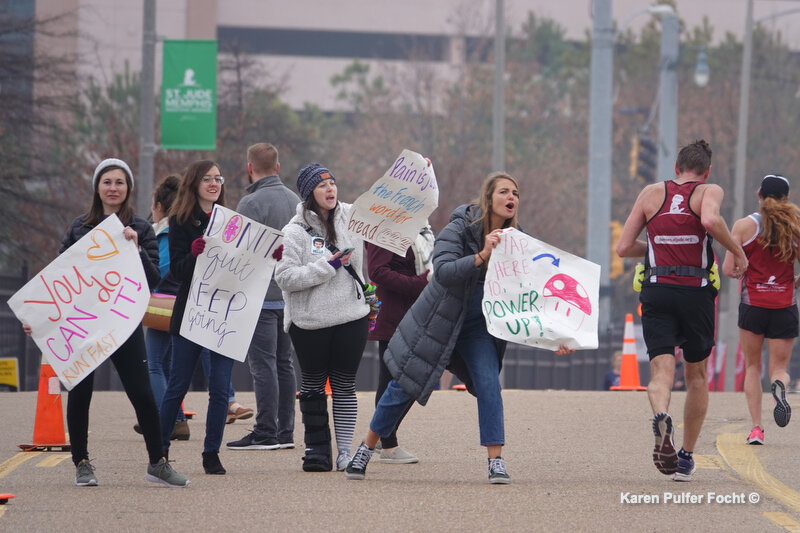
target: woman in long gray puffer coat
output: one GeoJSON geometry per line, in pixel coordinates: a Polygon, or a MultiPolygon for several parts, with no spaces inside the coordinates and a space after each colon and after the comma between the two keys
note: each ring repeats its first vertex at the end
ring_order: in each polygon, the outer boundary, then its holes
{"type": "MultiPolygon", "coordinates": [[[[503,407],[499,377],[500,363],[505,344],[488,334],[481,308],[486,266],[504,228],[516,227],[519,197],[517,181],[508,174],[494,173],[485,180],[478,199],[472,204],[459,206],[451,216],[450,221],[437,238],[434,249],[434,277],[400,323],[383,358],[393,377],[377,406],[367,436],[346,468],[346,476],[351,479],[364,479],[366,467],[379,437],[390,433],[408,406],[415,400],[424,406],[446,366],[466,382],[477,398],[481,446],[487,447],[489,460],[489,482],[494,483],[508,483],[509,479],[501,453],[504,442],[503,407]]],[[[568,349],[561,347],[556,353],[569,353],[568,349]]]]}

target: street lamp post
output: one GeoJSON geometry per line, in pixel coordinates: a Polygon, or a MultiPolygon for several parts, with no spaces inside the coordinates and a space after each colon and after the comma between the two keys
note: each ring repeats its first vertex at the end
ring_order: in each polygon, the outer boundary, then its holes
{"type": "Polygon", "coordinates": [[[494,84],[493,129],[492,159],[493,171],[504,172],[505,148],[504,132],[505,118],[504,86],[505,66],[505,25],[503,0],[496,0],[496,20],[494,50],[494,84]]]}
{"type": "Polygon", "coordinates": [[[155,120],[155,97],[154,93],[156,29],[156,7],[155,0],[145,0],[143,6],[143,30],[142,53],[142,65],[140,95],[140,131],[138,176],[136,176],[136,184],[137,194],[136,201],[137,213],[144,214],[150,211],[154,178],[154,168],[155,142],[154,138],[155,120]]]}
{"type": "Polygon", "coordinates": [[[590,113],[587,212],[587,238],[586,245],[587,259],[601,266],[599,308],[598,312],[600,332],[606,332],[610,322],[610,291],[609,278],[610,256],[611,175],[612,165],[612,99],[614,31],[612,21],[611,0],[594,0],[593,5],[593,24],[590,75],[590,113]]]}
{"type": "Polygon", "coordinates": [[[677,150],[677,110],[678,96],[677,69],[679,53],[679,19],[673,11],[661,17],[660,77],[659,82],[658,138],[657,179],[663,180],[671,179],[674,175],[674,167],[677,150]]]}
{"type": "Polygon", "coordinates": [[[615,40],[633,18],[644,13],[667,16],[675,14],[671,6],[664,4],[652,6],[636,11],[627,17],[616,33],[613,28],[611,0],[593,0],[593,24],[590,75],[590,113],[587,206],[586,258],[601,265],[599,309],[599,331],[606,332],[610,324],[611,290],[609,281],[610,245],[612,150],[612,122],[613,54],[615,40]]]}

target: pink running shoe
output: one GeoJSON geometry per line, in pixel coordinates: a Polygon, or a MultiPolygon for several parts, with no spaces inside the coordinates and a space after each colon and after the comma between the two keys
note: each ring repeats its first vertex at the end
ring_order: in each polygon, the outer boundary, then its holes
{"type": "Polygon", "coordinates": [[[751,431],[749,436],[746,441],[746,444],[751,445],[764,445],[764,433],[762,428],[756,425],[751,431]]]}

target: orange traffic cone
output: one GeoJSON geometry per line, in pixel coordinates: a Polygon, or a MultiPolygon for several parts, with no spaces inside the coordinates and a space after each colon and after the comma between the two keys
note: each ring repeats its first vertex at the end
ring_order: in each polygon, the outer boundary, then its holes
{"type": "Polygon", "coordinates": [[[640,385],[635,339],[633,329],[633,315],[629,312],[626,316],[624,332],[621,367],[620,372],[620,381],[619,385],[610,387],[610,390],[632,390],[641,391],[647,388],[640,385]]]}
{"type": "Polygon", "coordinates": [[[66,442],[66,438],[64,426],[60,384],[55,372],[49,364],[41,363],[40,377],[37,400],[37,405],[33,437],[33,443],[17,445],[24,451],[51,451],[57,448],[62,451],[70,451],[70,444],[66,442]]]}

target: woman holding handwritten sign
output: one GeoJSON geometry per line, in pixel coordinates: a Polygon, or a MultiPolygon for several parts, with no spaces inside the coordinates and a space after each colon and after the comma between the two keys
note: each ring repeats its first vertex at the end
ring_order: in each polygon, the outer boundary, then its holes
{"type": "MultiPolygon", "coordinates": [[[[517,227],[519,196],[517,181],[508,174],[494,173],[485,180],[477,201],[457,208],[435,242],[433,259],[434,276],[401,321],[384,354],[384,360],[393,377],[377,405],[367,436],[346,468],[346,476],[351,479],[364,479],[366,468],[379,438],[390,434],[414,399],[424,406],[447,365],[477,398],[480,435],[480,444],[488,449],[488,472],[490,484],[505,484],[510,482],[501,453],[504,442],[503,407],[499,377],[500,364],[506,343],[489,335],[481,308],[486,266],[504,228],[517,227]]],[[[556,353],[560,355],[571,352],[563,346],[556,353]]]]}
{"type": "MultiPolygon", "coordinates": [[[[168,384],[161,407],[161,431],[164,450],[168,451],[177,413],[191,382],[192,377],[203,347],[181,336],[180,329],[188,299],[197,256],[205,249],[204,233],[209,223],[214,204],[224,205],[224,179],[215,161],[201,160],[191,164],[185,173],[172,208],[169,223],[169,239],[170,273],[180,284],[177,294],[170,325],[172,337],[172,366],[168,384]]],[[[206,433],[202,458],[205,474],[225,474],[226,472],[219,459],[219,452],[228,410],[228,392],[234,360],[211,350],[208,377],[209,399],[206,422],[206,433]]]]}
{"type": "MultiPolygon", "coordinates": [[[[75,219],[63,239],[59,254],[64,252],[109,216],[115,214],[125,226],[124,236],[139,246],[139,254],[149,285],[154,288],[160,280],[158,246],[153,230],[146,220],[134,214],[130,199],[134,184],[132,172],[124,161],[117,159],[106,159],[96,167],[93,177],[93,199],[88,213],[75,219]]],[[[186,487],[189,483],[188,479],[174,471],[163,455],[160,434],[158,410],[149,381],[144,334],[141,323],[131,335],[110,357],[117,371],[125,391],[135,410],[145,441],[149,457],[146,480],[173,487],[186,487]]],[[[89,409],[93,391],[93,372],[68,392],[67,421],[73,462],[76,466],[76,486],[97,486],[98,481],[88,457],[88,429],[89,409]]],[[[30,335],[30,327],[23,327],[30,335]]]]}
{"type": "Polygon", "coordinates": [[[284,327],[290,335],[301,368],[302,380],[299,402],[305,428],[305,453],[302,466],[305,471],[329,471],[333,469],[325,385],[329,378],[332,391],[333,415],[338,453],[336,470],[343,470],[349,460],[357,413],[355,378],[367,339],[370,307],[365,300],[363,285],[358,276],[362,266],[363,240],[346,231],[351,205],[338,202],[336,180],[328,169],[316,163],[302,168],[296,182],[302,201],[297,207],[297,213],[283,229],[285,249],[283,259],[276,265],[275,280],[284,293],[285,307],[284,327]]]}

